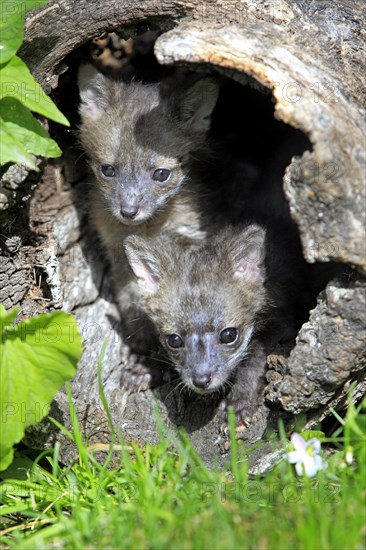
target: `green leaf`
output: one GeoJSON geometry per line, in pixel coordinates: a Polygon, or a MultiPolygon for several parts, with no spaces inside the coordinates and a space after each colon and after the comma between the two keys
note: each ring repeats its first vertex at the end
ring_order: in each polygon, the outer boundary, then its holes
{"type": "Polygon", "coordinates": [[[0,99],[7,97],[11,97],[18,100],[31,110],[62,124],[69,126],[69,123],[63,114],[58,109],[52,101],[44,92],[41,86],[37,83],[24,62],[20,58],[15,56],[8,63],[0,66],[1,79],[0,94],[0,99]]]}
{"type": "Polygon", "coordinates": [[[16,452],[15,451],[15,456],[13,461],[7,469],[3,472],[1,477],[4,479],[27,480],[28,478],[28,471],[32,470],[33,461],[27,457],[16,452]]]}
{"type": "Polygon", "coordinates": [[[3,165],[9,162],[17,163],[25,165],[31,169],[36,170],[37,168],[34,160],[30,154],[20,145],[16,139],[8,129],[4,121],[0,117],[0,165],[3,165]]]}
{"type": "Polygon", "coordinates": [[[10,60],[15,54],[22,42],[23,38],[23,32],[25,13],[31,9],[38,8],[45,4],[47,2],[40,0],[1,0],[0,5],[0,65],[10,60]]]}
{"type": "Polygon", "coordinates": [[[1,5],[0,34],[0,63],[4,63],[13,57],[23,41],[23,17],[21,11],[16,3],[8,2],[2,2],[1,5]]]}
{"type": "MultiPolygon", "coordinates": [[[[23,149],[32,154],[47,157],[56,157],[60,155],[61,151],[55,141],[51,139],[46,131],[42,126],[39,121],[35,119],[27,108],[22,105],[19,101],[13,98],[7,97],[0,100],[0,116],[3,120],[8,131],[23,149]]],[[[2,152],[0,147],[0,164],[4,164],[2,157],[2,152]]]]}
{"type": "Polygon", "coordinates": [[[11,325],[16,318],[19,312],[19,308],[16,307],[11,309],[12,310],[6,311],[6,310],[2,304],[0,304],[0,331],[2,332],[4,326],[11,325]]]}
{"type": "MultiPolygon", "coordinates": [[[[44,314],[14,326],[4,326],[0,335],[0,392],[1,415],[0,470],[6,469],[12,461],[13,453],[13,445],[21,440],[27,427],[40,421],[48,412],[51,401],[66,380],[70,379],[74,376],[77,363],[81,355],[81,337],[77,329],[77,322],[72,316],[62,312],[55,312],[50,314],[44,314]]],[[[10,312],[8,319],[14,314],[10,312]]]]}

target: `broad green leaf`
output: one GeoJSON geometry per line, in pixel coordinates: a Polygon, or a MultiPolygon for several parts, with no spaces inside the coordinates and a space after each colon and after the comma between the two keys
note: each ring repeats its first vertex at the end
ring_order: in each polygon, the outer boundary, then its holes
{"type": "Polygon", "coordinates": [[[0,330],[2,331],[3,327],[7,325],[12,325],[13,322],[16,318],[19,312],[19,308],[16,307],[11,309],[12,310],[6,311],[6,310],[2,304],[0,304],[0,330]]]}
{"type": "Polygon", "coordinates": [[[47,2],[40,0],[1,0],[0,5],[0,64],[6,63],[8,61],[13,57],[23,41],[23,32],[25,13],[32,9],[40,7],[47,2]]]}
{"type": "Polygon", "coordinates": [[[29,458],[16,452],[13,461],[6,470],[2,474],[3,479],[26,480],[28,479],[28,471],[31,470],[33,463],[29,458]]]}
{"type": "Polygon", "coordinates": [[[9,162],[23,164],[32,169],[36,171],[37,167],[34,160],[31,155],[27,153],[27,152],[8,129],[4,121],[0,117],[0,166],[5,164],[9,162]]]}
{"type": "MultiPolygon", "coordinates": [[[[54,140],[53,141],[37,119],[36,120],[27,108],[14,98],[7,97],[0,100],[0,116],[3,120],[9,132],[20,145],[29,153],[46,157],[56,157],[60,155],[61,151],[54,140]]],[[[1,148],[0,150],[0,163],[1,161],[1,148]]]]}
{"type": "Polygon", "coordinates": [[[44,92],[41,86],[36,82],[25,63],[19,57],[15,56],[8,63],[0,66],[1,79],[0,94],[0,99],[7,97],[11,97],[18,100],[31,110],[62,124],[69,126],[69,123],[63,114],[58,109],[52,101],[44,92]]]}
{"type": "Polygon", "coordinates": [[[73,377],[75,373],[76,366],[82,351],[81,340],[76,321],[72,316],[62,312],[56,312],[49,314],[44,314],[14,326],[4,326],[0,337],[0,389],[1,415],[0,470],[7,468],[12,461],[13,453],[13,445],[21,440],[27,427],[40,421],[48,412],[51,401],[65,381],[73,377]]]}

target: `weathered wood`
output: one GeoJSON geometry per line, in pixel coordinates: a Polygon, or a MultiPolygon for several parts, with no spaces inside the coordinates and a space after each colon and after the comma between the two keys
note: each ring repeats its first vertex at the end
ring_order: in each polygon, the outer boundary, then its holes
{"type": "MultiPolygon", "coordinates": [[[[284,417],[290,427],[299,412],[307,412],[307,427],[311,427],[328,414],[331,407],[343,407],[352,380],[356,381],[356,398],[365,391],[365,240],[365,207],[364,107],[362,92],[366,87],[364,66],[365,50],[363,19],[363,2],[285,1],[269,3],[246,0],[227,2],[133,0],[111,1],[62,0],[48,5],[27,16],[25,40],[20,53],[47,92],[58,86],[58,76],[68,69],[64,58],[82,44],[106,30],[118,30],[126,35],[141,23],[163,29],[154,49],[160,63],[183,63],[195,68],[212,68],[239,81],[266,88],[274,95],[276,117],[306,133],[312,144],[312,149],[293,161],[287,170],[284,185],[293,216],[299,227],[305,256],[309,262],[335,259],[355,267],[357,273],[346,286],[333,281],[319,298],[317,306],[300,332],[291,354],[272,356],[269,360],[267,399],[258,410],[250,427],[240,435],[248,446],[263,437],[266,431],[276,428],[278,417],[284,417]]],[[[188,402],[174,391],[174,380],[155,391],[130,395],[120,388],[122,345],[118,318],[103,257],[88,226],[83,183],[71,188],[61,171],[62,163],[51,161],[47,167],[42,180],[33,194],[30,209],[22,198],[30,188],[21,181],[11,183],[14,203],[5,215],[6,235],[1,256],[0,288],[7,307],[20,303],[24,316],[58,307],[74,313],[79,321],[84,343],[84,354],[73,384],[75,404],[86,435],[93,433],[92,442],[109,440],[106,417],[101,405],[97,381],[97,361],[104,339],[109,338],[103,363],[102,379],[114,422],[127,439],[157,441],[153,410],[155,398],[172,438],[176,426],[184,426],[206,463],[222,464],[226,457],[227,445],[217,418],[213,418],[216,404],[196,397],[188,402]],[[43,272],[43,281],[40,289],[37,280],[43,272]],[[23,212],[18,218],[8,212],[23,212]]],[[[50,445],[57,437],[62,443],[64,460],[71,460],[74,450],[64,437],[48,428],[34,431],[28,438],[39,446],[50,445]]],[[[54,402],[52,414],[68,425],[69,419],[65,396],[61,391],[54,402]]],[[[275,455],[264,448],[255,458],[254,469],[266,469],[275,455]]]]}
{"type": "Polygon", "coordinates": [[[145,2],[106,0],[102,3],[97,0],[82,0],[78,3],[74,0],[48,2],[47,6],[27,15],[25,30],[25,38],[20,54],[25,57],[36,79],[48,90],[58,85],[58,75],[68,68],[62,63],[67,55],[82,44],[103,32],[122,27],[133,29],[141,23],[157,24],[164,29],[172,28],[175,21],[197,9],[198,2],[170,1],[145,0],[145,2]]]}

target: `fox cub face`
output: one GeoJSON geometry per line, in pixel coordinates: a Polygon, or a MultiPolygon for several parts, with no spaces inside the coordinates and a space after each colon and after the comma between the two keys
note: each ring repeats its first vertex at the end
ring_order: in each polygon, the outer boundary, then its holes
{"type": "Polygon", "coordinates": [[[210,393],[224,387],[230,380],[238,367],[247,354],[248,347],[261,322],[261,316],[266,310],[269,300],[265,284],[265,231],[261,226],[251,225],[240,231],[229,228],[205,242],[187,247],[182,246],[177,238],[170,239],[164,235],[156,239],[145,239],[135,236],[128,237],[125,242],[127,256],[139,283],[143,307],[154,323],[161,341],[184,384],[198,393],[210,393]]]}
{"type": "Polygon", "coordinates": [[[178,192],[189,178],[189,157],[205,146],[206,135],[210,124],[210,118],[218,96],[218,87],[212,78],[204,78],[183,91],[176,91],[169,97],[162,97],[158,84],[125,83],[109,79],[89,64],[80,67],[78,80],[81,102],[80,107],[81,123],[79,135],[81,143],[88,155],[97,185],[96,192],[100,193],[108,211],[123,224],[133,225],[142,223],[161,211],[178,192]]]}

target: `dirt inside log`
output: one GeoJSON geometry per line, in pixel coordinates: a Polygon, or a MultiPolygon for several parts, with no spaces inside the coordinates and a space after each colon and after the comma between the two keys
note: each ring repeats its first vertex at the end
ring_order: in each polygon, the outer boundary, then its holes
{"type": "MultiPolygon", "coordinates": [[[[72,386],[76,410],[85,435],[91,443],[108,443],[110,431],[97,384],[97,365],[104,340],[109,340],[102,361],[102,382],[115,426],[128,441],[158,441],[155,416],[157,406],[168,438],[175,439],[177,428],[183,427],[207,464],[222,466],[230,453],[227,436],[222,431],[215,400],[175,392],[174,379],[153,391],[131,394],[121,387],[122,341],[119,314],[114,301],[108,267],[89,222],[86,196],[90,185],[85,169],[83,153],[77,147],[74,131],[78,122],[76,72],[80,60],[91,58],[107,72],[124,71],[128,79],[134,74],[150,81],[170,75],[172,66],[214,75],[222,81],[221,93],[212,124],[212,136],[224,136],[233,153],[242,158],[247,177],[257,170],[269,170],[277,178],[288,200],[291,214],[298,226],[307,262],[341,261],[350,276],[329,282],[292,345],[277,349],[268,357],[267,389],[250,426],[239,434],[246,447],[268,439],[282,417],[290,431],[300,413],[303,429],[311,428],[328,416],[332,407],[342,411],[352,385],[355,401],[365,394],[366,261],[365,256],[365,165],[362,90],[366,88],[362,59],[365,48],[362,26],[362,2],[339,2],[331,10],[326,2],[276,2],[270,10],[264,3],[242,2],[145,2],[138,9],[129,2],[100,2],[96,18],[92,3],[69,1],[50,4],[29,15],[21,54],[45,89],[50,93],[73,123],[71,133],[51,125],[51,131],[65,152],[61,159],[47,162],[40,180],[15,169],[4,175],[1,191],[2,221],[0,277],[0,301],[7,307],[20,304],[22,317],[59,308],[73,313],[78,320],[85,350],[72,386]],[[115,32],[122,40],[103,36],[106,31],[115,32]],[[134,44],[138,44],[136,57],[130,62],[134,44]],[[155,40],[154,55],[149,47],[155,40]]],[[[60,440],[62,461],[69,462],[75,455],[74,446],[47,421],[29,431],[26,442],[40,449],[60,440]]],[[[252,455],[252,471],[265,471],[280,453],[267,442],[252,455]]],[[[71,425],[65,392],[61,391],[53,403],[51,414],[67,426],[71,425]]]]}

